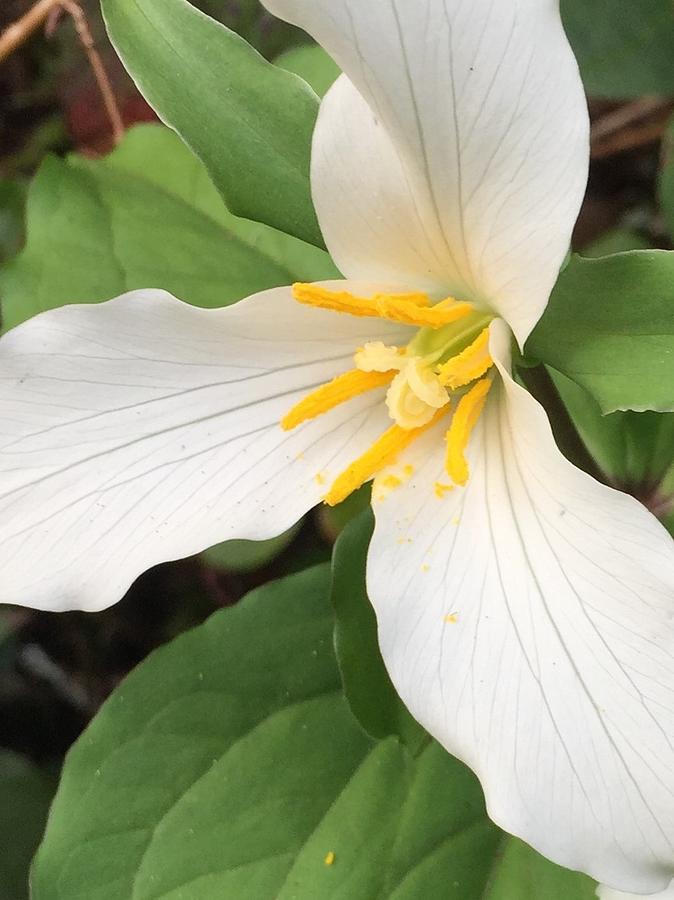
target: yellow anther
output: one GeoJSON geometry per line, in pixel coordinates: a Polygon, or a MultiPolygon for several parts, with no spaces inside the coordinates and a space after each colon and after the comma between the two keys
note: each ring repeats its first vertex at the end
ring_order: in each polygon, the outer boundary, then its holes
{"type": "Polygon", "coordinates": [[[384,468],[395,463],[400,454],[444,415],[446,410],[437,411],[431,422],[423,427],[412,430],[405,430],[396,425],[391,427],[360,457],[356,460],[336,479],[324,500],[329,506],[334,506],[341,502],[384,468]]]}
{"type": "Polygon", "coordinates": [[[325,866],[332,866],[335,862],[336,858],[336,854],[332,851],[331,851],[326,854],[324,861],[325,866]]]}
{"type": "Polygon", "coordinates": [[[370,298],[362,298],[345,291],[333,291],[317,285],[298,283],[293,286],[293,296],[300,302],[316,307],[363,317],[377,317],[417,327],[440,328],[457,321],[473,312],[471,304],[457,301],[452,298],[448,298],[432,306],[427,295],[422,293],[411,293],[395,295],[376,294],[370,298]]]}
{"type": "Polygon", "coordinates": [[[451,479],[457,484],[462,486],[467,483],[469,476],[469,468],[466,456],[467,447],[472,433],[478,421],[484,407],[492,382],[491,378],[483,378],[474,385],[460,400],[446,436],[447,447],[446,460],[446,470],[451,479]]]}
{"type": "Polygon", "coordinates": [[[389,384],[395,376],[396,372],[364,372],[357,369],[343,374],[309,394],[291,409],[281,421],[281,427],[288,432],[308,420],[312,419],[361,394],[373,389],[389,384]]]}
{"type": "Polygon", "coordinates": [[[399,370],[406,364],[405,355],[405,349],[386,345],[382,342],[369,342],[357,350],[354,356],[354,361],[358,369],[365,372],[386,372],[394,370],[399,370]]]}
{"type": "Polygon", "coordinates": [[[438,380],[452,391],[469,384],[476,379],[482,377],[494,365],[489,350],[489,343],[490,333],[489,328],[485,328],[473,343],[472,343],[461,353],[440,366],[438,370],[438,380]]]}
{"type": "Polygon", "coordinates": [[[409,305],[408,301],[395,296],[375,295],[373,300],[377,305],[380,317],[393,321],[417,327],[427,327],[433,329],[438,329],[455,322],[471,314],[473,308],[469,303],[465,303],[449,298],[433,306],[426,308],[417,308],[409,305]]]}

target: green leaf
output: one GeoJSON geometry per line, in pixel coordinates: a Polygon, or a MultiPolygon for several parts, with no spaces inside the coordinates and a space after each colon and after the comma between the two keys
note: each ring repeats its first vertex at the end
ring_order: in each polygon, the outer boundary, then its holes
{"type": "Polygon", "coordinates": [[[637,412],[617,412],[604,416],[595,400],[579,385],[553,370],[551,374],[584,444],[612,485],[645,499],[654,492],[666,477],[674,463],[674,413],[637,412]]]}
{"type": "Polygon", "coordinates": [[[226,541],[208,549],[201,554],[206,563],[215,568],[223,571],[235,573],[246,573],[254,571],[266,565],[286,550],[298,534],[302,523],[300,523],[277,537],[263,541],[237,540],[226,541]]]}
{"type": "Polygon", "coordinates": [[[371,484],[367,483],[355,491],[339,504],[333,507],[323,504],[318,507],[316,511],[318,524],[321,532],[329,543],[333,545],[339,535],[351,521],[370,509],[371,501],[371,484]]]}
{"type": "Polygon", "coordinates": [[[625,227],[610,229],[580,252],[580,256],[595,258],[635,250],[646,250],[651,248],[649,242],[637,232],[625,227]]]}
{"type": "Polygon", "coordinates": [[[574,257],[561,274],[547,309],[526,345],[527,355],[548,364],[581,385],[596,399],[605,414],[626,409],[668,411],[674,410],[674,253],[666,251],[634,251],[594,260],[574,257]]]}
{"type": "MultiPolygon", "coordinates": [[[[327,572],[323,567],[268,586],[152,656],[115,693],[69,756],[46,838],[33,869],[35,900],[116,900],[120,898],[182,900],[291,898],[311,900],[349,889],[349,896],[366,900],[389,884],[420,883],[441,886],[450,857],[456,882],[472,891],[483,886],[487,873],[478,864],[484,847],[498,842],[498,831],[485,819],[480,791],[472,775],[437,747],[429,747],[417,764],[394,739],[375,746],[355,724],[339,692],[339,678],[332,651],[327,572]],[[324,864],[327,853],[336,853],[334,866],[324,864]]],[[[410,889],[399,896],[416,896],[410,889]]]]}
{"type": "Polygon", "coordinates": [[[30,864],[43,832],[49,807],[54,791],[53,782],[31,763],[19,756],[3,750],[0,754],[0,845],[2,849],[0,856],[0,900],[28,900],[28,876],[30,864]]]}
{"type": "MultiPolygon", "coordinates": [[[[162,126],[154,125],[139,125],[128,132],[120,146],[106,158],[105,163],[148,180],[206,214],[229,232],[272,259],[289,272],[293,281],[316,281],[342,277],[325,251],[266,225],[236,216],[228,210],[210,178],[204,166],[174,132],[162,126]]],[[[78,158],[74,157],[71,161],[76,163],[78,158]]]]}
{"type": "Polygon", "coordinates": [[[323,244],[310,195],[309,172],[311,137],[318,109],[318,97],[301,79],[267,62],[240,37],[183,0],[103,0],[102,7],[110,38],[142,93],[166,123],[173,127],[201,159],[232,212],[283,230],[318,246],[323,244]]]}
{"type": "Polygon", "coordinates": [[[497,858],[489,885],[480,900],[596,900],[596,885],[584,875],[564,869],[550,863],[521,841],[513,838],[505,838],[501,856],[497,858]]]}
{"type": "Polygon", "coordinates": [[[570,41],[578,59],[586,89],[590,95],[618,98],[627,98],[647,94],[670,94],[674,89],[674,9],[668,0],[561,0],[562,15],[570,41]]]}
{"type": "Polygon", "coordinates": [[[299,76],[310,85],[319,97],[323,97],[340,74],[340,69],[330,56],[319,46],[314,43],[293,48],[280,55],[275,61],[276,65],[299,76]]]}
{"type": "Polygon", "coordinates": [[[674,413],[636,412],[617,412],[603,416],[598,405],[584,389],[560,373],[550,369],[550,373],[583,443],[610,485],[633,495],[652,511],[674,535],[674,413]]]}
{"type": "Polygon", "coordinates": [[[415,751],[427,738],[426,733],[412,717],[400,700],[389,678],[378,646],[376,616],[367,596],[365,580],[367,553],[374,526],[372,513],[369,508],[344,528],[337,540],[333,554],[333,576],[331,598],[335,613],[335,647],[345,694],[352,712],[367,733],[376,738],[397,735],[415,751]]]}
{"type": "Polygon", "coordinates": [[[47,158],[29,191],[28,216],[28,238],[25,250],[0,275],[4,326],[11,327],[39,312],[69,303],[102,301],[129,290],[143,287],[164,288],[184,300],[206,307],[223,306],[258,290],[289,283],[290,274],[272,259],[255,250],[201,212],[145,180],[103,165],[79,163],[75,165],[47,158]]]}
{"type": "Polygon", "coordinates": [[[142,126],[130,132],[117,150],[106,159],[93,162],[72,156],[67,162],[47,158],[30,189],[28,207],[28,238],[25,250],[0,273],[4,326],[11,327],[41,311],[69,303],[101,301],[135,288],[160,287],[193,304],[214,307],[226,305],[256,291],[301,280],[314,280],[333,276],[335,271],[326,253],[268,227],[236,218],[224,207],[203,166],[173,133],[160,126],[142,126]]]}
{"type": "MultiPolygon", "coordinates": [[[[68,756],[46,835],[33,869],[33,900],[346,900],[480,900],[509,842],[486,817],[480,789],[471,772],[431,742],[415,758],[394,737],[378,743],[369,740],[352,717],[339,689],[339,676],[331,645],[332,625],[327,568],[321,567],[267,586],[151,655],[114,693],[68,756]]],[[[535,900],[527,885],[509,892],[507,900],[535,900]]],[[[567,900],[585,900],[591,895],[569,891],[567,900]]]]}

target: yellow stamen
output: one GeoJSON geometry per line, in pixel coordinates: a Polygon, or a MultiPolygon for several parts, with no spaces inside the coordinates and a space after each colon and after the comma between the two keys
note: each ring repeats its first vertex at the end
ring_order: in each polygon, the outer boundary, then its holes
{"type": "Polygon", "coordinates": [[[446,460],[446,470],[452,480],[457,484],[462,486],[467,483],[469,476],[469,467],[466,458],[466,451],[472,432],[476,425],[484,407],[492,382],[491,378],[483,378],[474,385],[460,400],[446,436],[447,447],[446,460]]]}
{"type": "Polygon", "coordinates": [[[314,418],[359,395],[375,388],[388,385],[393,379],[397,372],[371,372],[367,373],[356,369],[343,374],[317,389],[304,398],[289,411],[281,421],[281,427],[287,431],[292,430],[304,422],[314,418]]]}
{"type": "Polygon", "coordinates": [[[456,301],[452,297],[431,306],[427,294],[413,293],[394,295],[376,294],[371,298],[363,298],[344,291],[332,291],[318,285],[298,283],[293,286],[293,296],[300,302],[316,307],[363,317],[377,317],[417,327],[426,327],[437,329],[457,321],[473,312],[472,304],[456,301]]]}
{"type": "Polygon", "coordinates": [[[326,854],[324,861],[325,866],[331,866],[334,864],[336,857],[335,852],[331,851],[326,854]]]}
{"type": "Polygon", "coordinates": [[[397,424],[391,427],[360,457],[356,460],[336,479],[328,493],[324,498],[324,502],[330,506],[334,506],[341,502],[384,468],[395,463],[399,455],[415,440],[435,424],[447,412],[446,408],[438,411],[430,422],[424,426],[413,430],[402,429],[397,424]]]}
{"type": "Polygon", "coordinates": [[[452,390],[458,389],[483,376],[494,365],[489,350],[489,343],[490,333],[489,328],[485,328],[473,343],[468,346],[465,350],[439,367],[438,376],[440,383],[452,390]]]}

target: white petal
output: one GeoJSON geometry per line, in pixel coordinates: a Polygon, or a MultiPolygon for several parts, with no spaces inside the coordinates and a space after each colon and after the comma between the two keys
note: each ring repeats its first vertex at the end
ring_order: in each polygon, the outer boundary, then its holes
{"type": "Polygon", "coordinates": [[[378,338],[393,344],[401,335],[399,327],[303,307],[282,287],[222,310],[202,310],[183,304],[161,291],[138,291],[101,305],[64,307],[35,317],[0,340],[0,601],[50,609],[77,608],[100,609],[118,600],[136,576],[158,562],[189,555],[230,537],[264,539],[286,530],[326,492],[325,483],[388,426],[383,389],[367,394],[287,434],[278,421],[307,391],[352,366],[353,351],[376,330],[378,338]]]}
{"type": "MultiPolygon", "coordinates": [[[[643,900],[644,895],[640,895],[622,892],[600,884],[596,892],[599,900],[643,900]]],[[[674,880],[665,891],[648,895],[651,900],[674,900],[674,880]]]]}
{"type": "Polygon", "coordinates": [[[370,266],[363,267],[363,238],[378,230],[372,249],[377,268],[396,263],[401,223],[382,213],[381,197],[394,197],[394,209],[408,207],[408,190],[414,198],[409,249],[403,253],[404,267],[418,255],[421,279],[440,265],[448,291],[489,305],[507,319],[522,344],[543,311],[569,246],[572,228],[583,197],[588,169],[588,116],[578,69],[561,26],[557,0],[264,0],[269,10],[309,31],[337,61],[373,111],[367,118],[356,95],[342,82],[326,100],[317,128],[313,187],[321,224],[343,272],[349,277],[369,277],[370,266]],[[418,249],[418,234],[424,233],[429,249],[421,255],[418,249]],[[362,192],[367,178],[375,187],[362,192]],[[365,209],[370,196],[375,196],[371,210],[365,209]]]}
{"type": "MultiPolygon", "coordinates": [[[[368,586],[378,617],[382,651],[393,680],[412,713],[451,752],[467,762],[481,778],[492,819],[554,861],[626,890],[651,892],[664,888],[674,873],[674,543],[656,519],[634,499],[602,485],[572,466],[556,449],[544,411],[502,368],[503,378],[494,387],[470,446],[471,476],[467,486],[437,500],[432,485],[442,478],[442,427],[413,446],[410,461],[416,470],[411,482],[376,507],[377,525],[369,556],[368,586]]],[[[493,328],[492,353],[504,359],[509,339],[501,322],[493,328]]]]}
{"type": "Polygon", "coordinates": [[[416,204],[415,197],[403,164],[388,134],[349,79],[342,74],[323,100],[314,137],[312,156],[312,180],[314,201],[325,241],[340,271],[358,273],[358,278],[392,281],[439,296],[451,292],[452,282],[444,241],[438,239],[437,228],[429,228],[416,204]]]}

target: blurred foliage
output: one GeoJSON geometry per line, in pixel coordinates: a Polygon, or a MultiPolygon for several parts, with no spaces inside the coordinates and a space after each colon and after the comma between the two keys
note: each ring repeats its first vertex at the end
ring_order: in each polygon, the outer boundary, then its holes
{"type": "Polygon", "coordinates": [[[340,69],[328,54],[320,46],[313,44],[299,46],[289,50],[279,56],[274,60],[276,65],[299,76],[307,82],[320,97],[324,96],[339,75],[340,69]]]}
{"type": "Polygon", "coordinates": [[[28,900],[28,871],[31,860],[41,837],[50,803],[56,786],[53,780],[27,761],[14,754],[0,751],[0,845],[2,849],[0,856],[0,900],[28,900]]]}
{"type": "Polygon", "coordinates": [[[26,197],[26,185],[20,180],[0,180],[0,265],[14,256],[21,246],[24,239],[24,217],[26,197]]]}
{"type": "Polygon", "coordinates": [[[290,546],[300,531],[301,523],[275,538],[264,541],[234,540],[221,543],[205,551],[201,555],[204,561],[215,569],[227,572],[242,573],[255,571],[266,565],[277,557],[290,546]]]}
{"type": "Polygon", "coordinates": [[[571,44],[578,58],[586,89],[590,95],[602,97],[626,98],[647,94],[671,94],[674,90],[674,7],[669,0],[569,0],[561,0],[562,15],[571,44]]]}
{"type": "Polygon", "coordinates": [[[662,150],[662,165],[658,185],[658,196],[661,209],[665,219],[667,229],[670,236],[674,237],[674,119],[665,133],[662,150]]]}
{"type": "Polygon", "coordinates": [[[238,33],[268,59],[272,59],[290,47],[307,41],[307,37],[298,29],[277,19],[265,10],[257,0],[197,0],[194,5],[238,33]]]}

